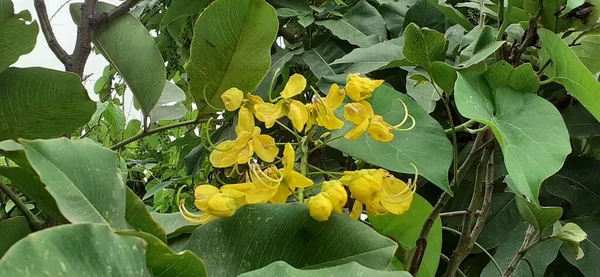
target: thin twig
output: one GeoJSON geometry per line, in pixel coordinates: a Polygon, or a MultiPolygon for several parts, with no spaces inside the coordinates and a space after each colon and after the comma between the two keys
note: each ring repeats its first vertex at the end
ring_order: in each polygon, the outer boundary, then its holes
{"type": "Polygon", "coordinates": [[[100,26],[105,24],[110,21],[125,14],[139,2],[141,0],[126,0],[118,6],[112,10],[108,12],[99,13],[95,20],[95,24],[96,26],[100,26]]]}
{"type": "Polygon", "coordinates": [[[51,22],[53,19],[58,13],[61,10],[69,3],[73,0],[68,0],[64,2],[53,14],[50,18],[49,21],[51,22]]]}
{"type": "MultiPolygon", "coordinates": [[[[440,197],[438,201],[425,221],[421,230],[419,237],[416,242],[416,249],[411,262],[409,272],[415,277],[420,268],[424,253],[427,246],[427,238],[432,227],[435,221],[452,196],[449,193],[445,192],[440,197]]],[[[485,133],[479,133],[476,137],[472,147],[471,151],[453,178],[453,180],[450,184],[450,189],[457,187],[460,183],[470,168],[479,152],[478,149],[482,149],[479,146],[485,133]]]]}
{"type": "Polygon", "coordinates": [[[455,211],[440,213],[439,216],[442,217],[447,217],[462,216],[468,213],[467,212],[466,210],[464,211],[455,211]]]}
{"type": "Polygon", "coordinates": [[[136,135],[122,141],[110,147],[111,150],[115,150],[119,149],[128,144],[153,134],[169,130],[175,128],[191,125],[197,124],[204,123],[208,121],[208,119],[196,119],[194,120],[184,121],[156,128],[141,132],[136,135]]]}
{"type": "Polygon", "coordinates": [[[40,230],[42,226],[43,222],[38,219],[26,206],[23,202],[7,185],[0,181],[0,189],[7,195],[10,200],[12,200],[16,207],[19,208],[29,223],[30,228],[34,231],[40,230]]]}
{"type": "Polygon", "coordinates": [[[50,19],[48,18],[48,14],[46,6],[44,0],[34,0],[34,5],[39,21],[40,26],[48,45],[51,50],[59,60],[59,61],[65,65],[68,63],[69,55],[62,47],[58,42],[51,26],[50,19]]]}
{"type": "MultiPolygon", "coordinates": [[[[486,256],[488,256],[494,265],[497,270],[498,270],[499,274],[502,274],[503,272],[500,266],[496,260],[494,259],[493,255],[486,250],[483,246],[476,242],[473,244],[480,249],[486,256]]],[[[461,235],[461,232],[457,230],[450,228],[451,227],[442,226],[442,230],[448,231],[452,233],[457,235],[461,235]]]]}
{"type": "Polygon", "coordinates": [[[512,275],[512,274],[517,268],[520,262],[527,252],[543,240],[537,240],[533,242],[530,242],[534,235],[535,228],[530,224],[526,231],[524,240],[522,245],[520,249],[515,256],[514,256],[506,270],[502,275],[502,277],[508,277],[512,275]]]}

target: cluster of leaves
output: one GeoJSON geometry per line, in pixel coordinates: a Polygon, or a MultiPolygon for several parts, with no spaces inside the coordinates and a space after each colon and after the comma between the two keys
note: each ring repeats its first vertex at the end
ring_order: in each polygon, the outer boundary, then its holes
{"type": "MultiPolygon", "coordinates": [[[[600,175],[600,97],[599,26],[600,4],[597,0],[451,1],[425,0],[326,1],[258,0],[141,0],[134,9],[93,31],[94,50],[111,62],[93,88],[100,101],[91,101],[77,74],[41,68],[10,67],[20,56],[33,51],[40,27],[27,10],[15,14],[11,0],[0,1],[0,230],[5,236],[0,245],[0,276],[36,276],[62,273],[66,275],[171,276],[259,276],[272,275],[375,276],[400,275],[435,276],[443,273],[473,276],[595,276],[600,255],[600,175]],[[317,149],[306,156],[309,163],[330,173],[381,167],[404,179],[418,168],[422,177],[410,208],[405,214],[367,215],[366,225],[336,212],[324,223],[311,219],[306,205],[298,203],[246,205],[230,216],[198,226],[186,221],[178,211],[178,199],[193,203],[193,187],[202,182],[214,185],[237,182],[223,169],[213,168],[209,160],[211,144],[234,139],[237,114],[225,111],[221,94],[233,87],[266,99],[276,99],[292,75],[301,74],[316,91],[326,93],[334,83],[343,87],[351,72],[386,81],[367,102],[388,122],[401,122],[405,115],[397,100],[404,102],[416,122],[414,130],[394,133],[392,141],[381,143],[364,134],[355,140],[325,138],[344,136],[356,125],[346,120],[342,129],[316,133],[309,143],[317,149]],[[129,119],[132,110],[141,112],[141,120],[129,119]]],[[[279,143],[296,140],[286,128],[278,125],[265,130],[279,143]]],[[[74,23],[80,24],[83,3],[69,6],[74,23]]],[[[329,179],[330,175],[309,175],[315,184],[329,179]]],[[[109,12],[116,7],[98,2],[98,12],[109,12]]],[[[317,96],[309,89],[300,97],[307,102],[317,96]]],[[[343,119],[344,108],[338,108],[334,115],[343,119]]],[[[282,125],[292,126],[286,118],[282,125]]]]}

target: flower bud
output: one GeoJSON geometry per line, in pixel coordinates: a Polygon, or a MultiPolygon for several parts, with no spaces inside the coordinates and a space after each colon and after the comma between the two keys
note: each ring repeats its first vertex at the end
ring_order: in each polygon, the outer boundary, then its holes
{"type": "Polygon", "coordinates": [[[309,212],[311,217],[318,221],[325,221],[328,219],[332,212],[333,207],[331,201],[327,198],[321,193],[320,193],[315,196],[310,198],[308,205],[309,212]]]}
{"type": "Polygon", "coordinates": [[[238,109],[240,107],[244,97],[244,95],[242,91],[234,87],[225,91],[221,96],[223,102],[225,107],[228,111],[234,111],[238,109]]]}
{"type": "Polygon", "coordinates": [[[206,210],[208,206],[208,201],[211,196],[219,193],[219,189],[214,186],[210,185],[199,185],[194,191],[194,195],[195,199],[194,203],[197,208],[201,210],[206,210]]]}
{"type": "Polygon", "coordinates": [[[322,190],[332,204],[333,210],[338,213],[341,213],[343,208],[346,203],[347,199],[347,193],[341,183],[337,179],[332,181],[324,181],[322,185],[322,190]]]}
{"type": "Polygon", "coordinates": [[[220,193],[211,196],[208,201],[208,208],[205,212],[211,215],[218,217],[230,217],[235,213],[236,209],[236,204],[234,199],[230,197],[225,196],[220,193]]]}

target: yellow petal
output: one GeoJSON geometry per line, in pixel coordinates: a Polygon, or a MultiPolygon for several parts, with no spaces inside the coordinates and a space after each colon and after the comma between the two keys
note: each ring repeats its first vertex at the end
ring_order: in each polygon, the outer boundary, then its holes
{"type": "Polygon", "coordinates": [[[371,97],[374,90],[383,84],[384,80],[372,80],[368,78],[364,77],[360,77],[359,74],[350,74],[347,76],[347,80],[345,89],[349,96],[352,100],[357,101],[363,100],[371,97]]]}
{"type": "MultiPolygon", "coordinates": [[[[369,112],[370,104],[366,102],[362,103],[363,101],[355,103],[349,103],[344,106],[344,118],[349,121],[353,123],[358,125],[366,119],[370,117],[371,115],[369,112]]],[[[372,112],[372,107],[371,110],[372,112]]]]}
{"type": "Polygon", "coordinates": [[[322,194],[320,193],[315,196],[310,198],[307,204],[309,210],[310,216],[314,219],[318,221],[326,221],[330,216],[332,212],[333,208],[332,204],[329,199],[328,199],[322,194]]]}
{"type": "Polygon", "coordinates": [[[374,116],[368,128],[368,133],[374,140],[382,142],[387,142],[391,141],[394,137],[393,133],[390,129],[388,124],[384,122],[383,117],[382,117],[378,115],[374,116]]]}
{"type": "Polygon", "coordinates": [[[223,102],[225,107],[228,111],[232,111],[237,110],[240,106],[243,100],[243,96],[244,96],[242,91],[234,87],[225,91],[221,96],[221,98],[223,102]]]}
{"type": "Polygon", "coordinates": [[[208,205],[208,209],[205,211],[210,214],[217,217],[230,217],[235,213],[236,209],[236,204],[234,199],[226,196],[221,193],[213,195],[209,198],[208,205]]]}
{"type": "Polygon", "coordinates": [[[341,104],[344,100],[345,96],[345,91],[341,89],[340,89],[338,85],[334,83],[330,88],[329,92],[324,101],[327,106],[332,110],[336,110],[341,104]]]}
{"type": "Polygon", "coordinates": [[[282,172],[284,176],[288,175],[289,173],[293,171],[294,167],[295,159],[295,152],[291,144],[290,143],[286,143],[284,147],[284,149],[282,161],[283,168],[282,172]]]}
{"type": "Polygon", "coordinates": [[[239,153],[242,148],[235,147],[236,141],[226,140],[217,145],[217,148],[211,152],[209,159],[213,167],[219,168],[223,168],[231,166],[235,164],[239,153]],[[222,151],[218,149],[224,150],[222,151]]]}
{"type": "Polygon", "coordinates": [[[355,200],[351,211],[349,215],[350,217],[354,219],[358,219],[362,213],[362,209],[363,205],[362,204],[359,200],[355,200]]]}
{"type": "Polygon", "coordinates": [[[360,84],[359,84],[355,82],[348,82],[344,88],[349,98],[350,98],[354,101],[358,101],[363,100],[361,93],[361,89],[360,84]]]}
{"type": "Polygon", "coordinates": [[[268,135],[254,135],[252,139],[253,146],[254,150],[259,157],[261,159],[266,162],[273,162],[279,151],[275,143],[275,139],[268,135]]]}
{"type": "Polygon", "coordinates": [[[323,127],[329,130],[333,130],[343,128],[344,122],[337,118],[331,109],[321,101],[319,100],[314,103],[317,114],[316,120],[318,125],[323,127]]]}
{"type": "Polygon", "coordinates": [[[261,103],[254,105],[255,114],[257,119],[265,123],[266,128],[271,128],[274,124],[276,120],[280,118],[284,115],[283,106],[283,101],[279,101],[277,104],[265,103],[261,103]]]}
{"type": "Polygon", "coordinates": [[[282,185],[280,185],[276,193],[270,198],[270,202],[276,204],[281,204],[286,203],[286,202],[288,198],[292,193],[289,187],[282,185]]]}
{"type": "Polygon", "coordinates": [[[295,129],[300,132],[304,129],[304,126],[308,120],[309,116],[308,111],[303,103],[299,101],[295,100],[291,100],[287,116],[291,121],[295,129]]]}
{"type": "Polygon", "coordinates": [[[247,108],[245,107],[241,107],[238,114],[238,123],[235,130],[236,130],[236,134],[240,135],[240,132],[245,131],[252,133],[254,130],[255,125],[254,116],[251,111],[247,108]]]}
{"type": "Polygon", "coordinates": [[[392,174],[388,174],[383,180],[382,185],[381,203],[385,209],[394,214],[400,215],[405,212],[409,209],[412,202],[413,196],[414,191],[403,181],[396,178],[392,174]]]}
{"type": "Polygon", "coordinates": [[[246,147],[242,148],[241,152],[240,150],[236,161],[237,164],[245,164],[250,160],[254,153],[254,148],[253,143],[250,143],[250,142],[246,144],[246,147]]]}
{"type": "Polygon", "coordinates": [[[208,213],[194,214],[188,211],[185,207],[185,202],[183,199],[179,204],[179,210],[183,217],[187,220],[195,224],[202,224],[206,223],[211,220],[216,219],[216,217],[209,214],[208,213]]]}
{"type": "Polygon", "coordinates": [[[322,185],[322,191],[326,193],[333,206],[333,210],[338,213],[341,213],[343,208],[347,201],[347,193],[340,181],[336,180],[331,181],[324,181],[322,185]]]}
{"type": "Polygon", "coordinates": [[[355,140],[361,136],[364,132],[366,132],[369,126],[369,119],[364,119],[360,124],[356,126],[352,129],[346,134],[343,137],[349,140],[355,140]]]}
{"type": "Polygon", "coordinates": [[[255,187],[251,189],[246,193],[246,200],[249,204],[266,203],[273,195],[276,192],[277,188],[273,189],[263,189],[256,187],[255,187]]]}
{"type": "Polygon", "coordinates": [[[291,171],[288,175],[284,175],[284,179],[291,189],[293,190],[296,188],[304,188],[309,187],[313,185],[313,181],[298,172],[295,171],[291,171]]]}
{"type": "Polygon", "coordinates": [[[281,93],[281,96],[286,99],[288,99],[292,97],[301,93],[306,87],[307,82],[306,80],[302,75],[298,74],[295,74],[290,77],[283,90],[281,93]]]}
{"type": "Polygon", "coordinates": [[[201,185],[197,187],[196,187],[194,191],[194,195],[195,199],[194,203],[197,208],[201,210],[207,210],[208,200],[212,195],[219,193],[219,189],[217,187],[210,185],[201,185]]]}

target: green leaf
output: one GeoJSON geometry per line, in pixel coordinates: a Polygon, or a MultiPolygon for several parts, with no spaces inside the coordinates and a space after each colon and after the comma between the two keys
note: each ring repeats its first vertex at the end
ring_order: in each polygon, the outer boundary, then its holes
{"type": "Polygon", "coordinates": [[[113,138],[119,140],[122,136],[126,126],[126,119],[123,110],[121,110],[120,106],[110,102],[103,113],[103,116],[107,122],[111,127],[109,132],[113,138]]]}
{"type": "Polygon", "coordinates": [[[429,71],[431,64],[435,61],[443,61],[445,55],[446,41],[443,34],[427,28],[419,28],[416,24],[412,23],[405,28],[404,35],[405,43],[403,49],[403,54],[408,61],[429,71]]]}
{"type": "Polygon", "coordinates": [[[0,16],[0,54],[0,73],[18,60],[20,56],[29,53],[34,49],[38,32],[38,27],[35,21],[32,22],[31,14],[27,10],[23,11],[18,14],[13,14],[13,4],[11,0],[0,0],[0,7],[2,10],[0,16]]]}
{"type": "Polygon", "coordinates": [[[518,210],[522,218],[529,223],[535,226],[537,230],[542,231],[551,226],[561,218],[563,211],[561,207],[541,207],[526,200],[518,196],[515,196],[515,199],[518,210]]]}
{"type": "Polygon", "coordinates": [[[582,259],[577,260],[570,249],[566,247],[561,248],[561,252],[565,259],[575,266],[587,277],[592,277],[597,276],[600,265],[600,218],[596,217],[579,217],[568,220],[575,223],[582,228],[588,236],[579,244],[585,255],[582,259]]]}
{"type": "Polygon", "coordinates": [[[505,165],[512,181],[511,188],[516,192],[529,198],[537,204],[539,189],[542,181],[560,169],[566,157],[571,151],[567,130],[560,114],[550,102],[534,94],[516,91],[510,87],[504,86],[493,92],[487,82],[481,74],[467,71],[460,71],[458,79],[455,84],[455,98],[459,112],[464,116],[478,121],[491,127],[502,149],[505,165]]]}
{"type": "Polygon", "coordinates": [[[386,32],[384,19],[377,11],[374,7],[369,4],[364,0],[361,0],[346,12],[341,19],[330,19],[313,22],[316,24],[324,27],[331,31],[336,37],[345,40],[354,45],[361,47],[368,47],[378,43],[387,37],[386,32]]]}
{"type": "Polygon", "coordinates": [[[483,74],[490,86],[494,90],[505,85],[513,87],[515,90],[532,93],[537,93],[539,86],[539,79],[536,72],[533,69],[530,63],[523,64],[516,68],[513,68],[510,64],[505,61],[499,61],[488,68],[483,74]]]}
{"type": "Polygon", "coordinates": [[[258,87],[253,93],[266,99],[273,89],[271,86],[271,83],[274,78],[278,78],[280,76],[283,69],[290,60],[295,56],[300,54],[304,51],[303,49],[289,50],[284,49],[276,53],[271,56],[272,63],[267,75],[263,78],[258,87]]]}
{"type": "Polygon", "coordinates": [[[76,142],[61,138],[61,139],[28,141],[22,140],[21,144],[32,167],[46,186],[47,191],[53,196],[59,209],[66,219],[73,223],[104,223],[116,228],[125,228],[125,188],[117,172],[117,157],[114,152],[95,144],[80,141],[76,142]]]}
{"type": "Polygon", "coordinates": [[[546,29],[537,30],[543,45],[540,52],[540,64],[551,59],[550,67],[549,65],[545,72],[547,74],[557,82],[563,85],[569,93],[573,95],[578,100],[593,114],[596,119],[600,120],[600,98],[596,96],[600,88],[600,84],[582,62],[578,59],[576,55],[557,35],[546,29]]]}
{"type": "MultiPolygon", "coordinates": [[[[164,61],[160,52],[155,43],[153,38],[143,24],[131,14],[126,14],[110,21],[110,23],[101,27],[93,33],[93,42],[97,49],[116,69],[123,78],[139,103],[144,114],[148,115],[159,99],[166,83],[166,71],[164,61]]],[[[81,16],[81,3],[70,4],[71,16],[74,22],[79,24],[81,16]]],[[[102,12],[107,12],[115,8],[115,6],[100,2],[96,8],[102,12]]]]}
{"type": "Polygon", "coordinates": [[[459,67],[466,68],[470,67],[479,63],[483,61],[489,56],[491,55],[499,49],[505,42],[506,41],[496,41],[498,42],[494,42],[487,45],[483,48],[475,53],[474,54],[471,58],[464,62],[460,64],[459,63],[459,67]]]}
{"type": "Polygon", "coordinates": [[[63,134],[70,134],[77,128],[87,123],[96,109],[96,104],[90,100],[78,76],[72,73],[61,72],[42,68],[9,68],[0,74],[0,125],[0,140],[23,138],[28,139],[57,137],[63,134]]]}
{"type": "Polygon", "coordinates": [[[585,0],[567,0],[567,3],[565,9],[560,13],[565,14],[578,7],[584,4],[585,2],[585,0]]]}
{"type": "Polygon", "coordinates": [[[187,111],[185,107],[182,103],[186,98],[185,92],[181,88],[175,84],[170,82],[166,82],[165,86],[159,99],[156,105],[149,114],[151,122],[157,122],[161,120],[173,120],[180,119],[186,115],[187,111]]]}
{"type": "Polygon", "coordinates": [[[455,68],[446,63],[438,61],[436,61],[431,64],[430,71],[431,76],[435,83],[445,92],[449,94],[453,92],[454,88],[454,84],[457,78],[457,72],[455,68]]]}
{"type": "Polygon", "coordinates": [[[587,111],[580,103],[574,103],[565,109],[562,115],[568,129],[569,135],[573,138],[588,138],[593,137],[600,136],[600,125],[594,116],[587,111]]]}
{"type": "Polygon", "coordinates": [[[571,222],[567,223],[562,227],[558,221],[551,237],[562,241],[564,245],[570,249],[574,256],[576,260],[583,258],[584,254],[583,250],[580,247],[580,243],[587,238],[587,234],[576,224],[571,222]]]}
{"type": "Polygon", "coordinates": [[[301,56],[312,72],[318,79],[328,76],[335,75],[340,72],[338,66],[329,65],[335,60],[345,55],[344,51],[335,44],[330,42],[325,42],[314,48],[304,51],[301,56]]]}
{"type": "Polygon", "coordinates": [[[168,238],[175,237],[183,233],[190,233],[194,231],[198,226],[198,225],[191,223],[183,217],[180,212],[164,214],[163,213],[151,212],[150,214],[154,219],[157,222],[161,225],[168,238]]]}
{"type": "Polygon", "coordinates": [[[411,23],[415,23],[417,25],[422,28],[427,28],[435,30],[440,32],[444,32],[446,24],[446,19],[444,15],[437,9],[430,4],[427,0],[417,0],[408,10],[403,21],[405,28],[411,23]]]}
{"type": "Polygon", "coordinates": [[[432,83],[428,81],[416,81],[409,75],[406,80],[406,88],[407,94],[413,98],[423,109],[429,113],[434,112],[437,102],[440,98],[440,94],[436,90],[436,89],[432,83]]]}
{"type": "MultiPolygon", "coordinates": [[[[541,13],[540,20],[541,26],[547,29],[555,31],[556,33],[560,33],[568,29],[576,24],[578,20],[577,18],[570,19],[565,16],[559,16],[564,6],[567,2],[567,0],[544,0],[543,3],[543,7],[541,13]]],[[[538,9],[537,0],[523,0],[523,9],[530,14],[535,14],[538,9]]],[[[595,22],[596,20],[591,21],[595,22]]]]}
{"type": "Polygon", "coordinates": [[[262,268],[239,275],[241,277],[277,276],[286,276],[307,277],[318,276],[341,277],[356,277],[360,276],[379,277],[411,277],[410,273],[406,272],[389,271],[375,270],[364,266],[356,262],[351,262],[346,264],[330,267],[318,269],[309,269],[303,270],[295,268],[283,261],[276,261],[262,268]]]}
{"type": "Polygon", "coordinates": [[[427,0],[431,5],[437,9],[452,21],[460,25],[467,30],[470,30],[474,28],[473,24],[461,13],[457,10],[451,5],[449,4],[444,0],[427,0]]]}
{"type": "Polygon", "coordinates": [[[382,42],[366,48],[357,48],[342,57],[337,59],[331,63],[332,65],[339,64],[353,64],[344,71],[349,73],[358,73],[365,74],[379,69],[387,65],[392,61],[401,60],[405,58],[402,54],[402,47],[404,43],[403,39],[395,39],[382,42]]]}
{"type": "Polygon", "coordinates": [[[207,276],[206,268],[202,260],[201,260],[194,254],[187,250],[175,254],[164,242],[147,233],[131,231],[118,231],[117,233],[126,237],[129,236],[141,238],[147,243],[146,248],[146,262],[154,277],[188,276],[199,276],[197,277],[207,276]]]}
{"type": "Polygon", "coordinates": [[[229,218],[217,219],[196,229],[184,247],[198,255],[205,263],[211,276],[232,276],[264,267],[275,261],[284,261],[299,269],[309,269],[329,267],[354,261],[370,268],[384,270],[390,263],[397,246],[393,241],[377,234],[374,230],[344,214],[334,214],[325,222],[318,222],[310,217],[306,205],[296,203],[278,205],[270,204],[252,205],[244,206],[229,218]]]}
{"type": "Polygon", "coordinates": [[[592,74],[600,73],[600,35],[596,34],[586,36],[582,39],[574,46],[571,49],[588,69],[592,74]]]}
{"type": "MultiPolygon", "coordinates": [[[[413,163],[419,169],[419,174],[445,191],[449,191],[447,172],[452,161],[452,146],[439,123],[434,119],[414,101],[405,95],[388,87],[383,86],[374,91],[374,97],[368,99],[376,114],[383,115],[385,121],[393,125],[401,122],[404,116],[404,111],[398,100],[402,100],[407,105],[409,113],[417,121],[414,129],[407,131],[394,131],[394,139],[389,142],[379,142],[374,140],[366,134],[353,141],[342,139],[331,141],[328,145],[343,152],[373,165],[401,173],[414,173],[414,168],[409,164],[413,163]]],[[[348,121],[345,121],[344,127],[331,133],[333,137],[344,135],[356,125],[348,121]]],[[[340,106],[335,113],[339,119],[343,119],[344,110],[340,106]]]]}
{"type": "Polygon", "coordinates": [[[221,109],[223,105],[220,95],[226,90],[232,87],[236,87],[245,92],[251,92],[255,90],[269,70],[270,62],[270,49],[278,31],[278,23],[275,10],[268,4],[262,0],[219,0],[210,5],[199,17],[194,28],[194,37],[192,41],[190,59],[186,68],[190,81],[190,92],[194,98],[201,112],[212,112],[213,110],[207,103],[221,109]]]}
{"type": "Polygon", "coordinates": [[[3,235],[3,237],[0,241],[0,260],[5,253],[9,250],[9,248],[17,242],[25,237],[31,232],[26,218],[22,216],[18,216],[0,221],[0,231],[3,235]]]}
{"type": "Polygon", "coordinates": [[[136,230],[140,230],[147,233],[160,240],[166,243],[167,239],[165,231],[157,221],[151,216],[142,200],[133,192],[130,188],[126,187],[126,203],[125,218],[127,222],[133,226],[136,230]]]}
{"type": "MultiPolygon", "coordinates": [[[[529,277],[544,276],[547,267],[557,257],[560,246],[560,242],[556,240],[545,240],[540,243],[527,252],[522,260],[517,267],[512,276],[529,277]],[[525,259],[531,264],[531,269],[528,264],[525,259]]],[[[506,270],[509,264],[520,248],[523,242],[528,224],[522,224],[510,232],[512,234],[504,241],[499,246],[494,254],[494,258],[498,263],[502,270],[506,270]]],[[[489,262],[482,272],[480,277],[500,277],[501,275],[493,264],[489,262]]]]}
{"type": "Polygon", "coordinates": [[[396,1],[392,0],[378,0],[379,5],[378,10],[382,16],[386,25],[386,27],[394,37],[399,37],[404,29],[404,22],[406,14],[408,10],[417,0],[396,1]]]}
{"type": "Polygon", "coordinates": [[[0,175],[5,177],[11,180],[11,185],[17,188],[17,189],[28,197],[35,200],[37,208],[43,211],[43,212],[59,222],[64,223],[68,222],[60,212],[56,202],[46,189],[44,184],[40,180],[39,176],[33,171],[28,164],[26,165],[19,165],[22,167],[8,167],[0,166],[0,175]]]}
{"type": "MultiPolygon", "coordinates": [[[[432,210],[432,206],[427,201],[417,194],[413,194],[413,201],[409,210],[401,215],[388,214],[383,216],[373,216],[369,215],[369,220],[377,231],[382,234],[393,238],[406,250],[414,249],[422,227],[426,219],[432,210]]],[[[439,263],[442,245],[442,226],[439,216],[435,221],[427,239],[427,246],[419,272],[417,276],[420,277],[435,276],[439,263]]],[[[401,261],[406,265],[410,264],[410,260],[406,261],[401,261]]]]}
{"type": "Polygon", "coordinates": [[[128,122],[123,134],[123,139],[126,139],[138,134],[141,130],[141,123],[140,121],[136,119],[133,119],[128,122]]]}
{"type": "MultiPolygon", "coordinates": [[[[493,194],[492,205],[486,219],[486,223],[482,231],[477,239],[477,242],[487,249],[492,249],[502,244],[511,237],[512,231],[523,222],[516,207],[514,194],[506,191],[505,192],[506,186],[496,186],[493,194]]],[[[472,199],[470,194],[468,200],[472,199]]],[[[456,228],[460,228],[459,224],[456,228]]],[[[474,250],[479,251],[475,247],[474,250]]]]}
{"type": "Polygon", "coordinates": [[[559,172],[550,177],[545,183],[544,188],[551,194],[566,200],[570,203],[569,209],[575,216],[600,216],[600,172],[596,169],[600,168],[600,161],[592,158],[578,157],[580,158],[572,158],[567,160],[559,172]]]}
{"type": "Polygon", "coordinates": [[[150,276],[144,257],[145,247],[144,241],[138,238],[121,236],[114,234],[110,227],[104,224],[73,224],[54,227],[33,233],[16,243],[5,255],[0,261],[0,276],[77,276],[150,276]]]}
{"type": "Polygon", "coordinates": [[[165,27],[175,20],[179,18],[197,14],[207,7],[213,0],[173,0],[168,7],[166,12],[159,25],[163,28],[165,27]]]}

